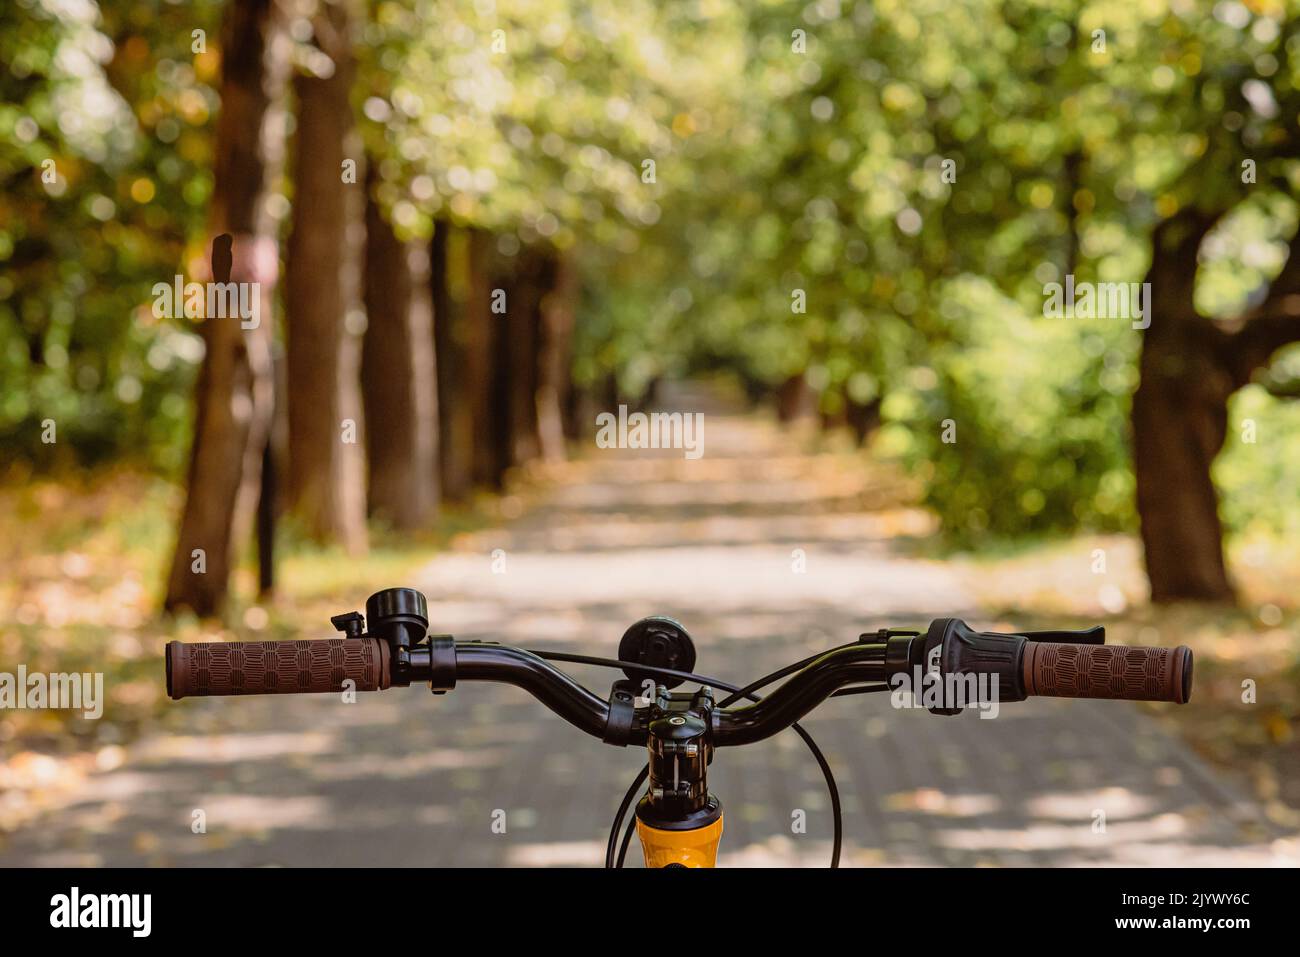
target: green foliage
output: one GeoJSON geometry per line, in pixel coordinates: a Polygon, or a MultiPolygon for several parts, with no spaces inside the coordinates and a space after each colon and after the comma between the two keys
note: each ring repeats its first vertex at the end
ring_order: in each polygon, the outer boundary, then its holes
{"type": "Polygon", "coordinates": [[[964,544],[976,543],[988,536],[1038,535],[1082,526],[1103,529],[1125,528],[1133,518],[1132,489],[1125,438],[1128,397],[1134,384],[1133,358],[1138,338],[1126,325],[1107,320],[1047,319],[1027,313],[984,280],[964,279],[943,285],[944,318],[954,332],[950,341],[932,350],[927,365],[917,365],[887,396],[882,411],[885,424],[875,449],[898,458],[924,482],[926,501],[942,516],[951,538],[964,544]]]}
{"type": "MultiPolygon", "coordinates": [[[[1300,535],[1300,511],[1297,507],[1297,478],[1300,474],[1300,401],[1270,397],[1260,385],[1252,385],[1240,391],[1230,402],[1228,435],[1224,450],[1214,464],[1214,478],[1223,495],[1221,513],[1226,526],[1233,531],[1248,537],[1285,538],[1293,544],[1300,535]]],[[[1300,350],[1292,348],[1279,364],[1289,368],[1291,376],[1300,382],[1300,350]]]]}
{"type": "MultiPolygon", "coordinates": [[[[657,378],[724,366],[770,388],[802,372],[826,408],[883,399],[884,428],[877,449],[908,463],[953,538],[960,540],[1134,525],[1126,420],[1141,335],[1123,323],[1041,319],[1043,285],[1073,273],[1079,281],[1139,282],[1155,225],[1190,204],[1229,212],[1202,249],[1196,300],[1207,315],[1234,318],[1281,267],[1300,185],[1300,62],[1294,4],[1061,2],[1057,0],[798,0],[529,0],[509,4],[376,0],[359,34],[356,106],[381,201],[401,235],[425,238],[438,220],[493,231],[502,252],[546,242],[576,258],[584,278],[573,371],[578,384],[636,395],[657,378]],[[942,442],[943,420],[955,421],[957,442],[942,442]],[[1257,183],[1241,181],[1245,161],[1256,164],[1257,183]]],[[[200,351],[191,327],[149,316],[150,288],[201,259],[218,65],[216,1],[96,6],[95,0],[16,0],[0,13],[0,378],[0,441],[9,457],[50,463],[57,452],[86,460],[144,452],[155,464],[174,469],[184,454],[189,387],[200,351]],[[45,420],[58,423],[59,444],[40,442],[45,420]],[[208,53],[191,50],[193,29],[207,30],[208,53]],[[59,172],[53,184],[40,178],[48,158],[59,172]]],[[[1282,528],[1285,482],[1295,482],[1293,407],[1250,389],[1232,408],[1260,425],[1258,444],[1231,440],[1217,471],[1231,529],[1282,528]]]]}
{"type": "Polygon", "coordinates": [[[130,455],[174,468],[184,450],[188,387],[201,349],[191,331],[158,323],[149,312],[152,284],[169,280],[181,267],[186,241],[201,221],[210,185],[206,125],[217,104],[211,82],[217,59],[192,56],[190,28],[208,26],[213,4],[201,3],[184,13],[170,4],[145,5],[104,18],[91,0],[17,0],[0,11],[0,172],[6,185],[0,205],[0,441],[10,455],[46,464],[130,455]]]}
{"type": "Polygon", "coordinates": [[[566,249],[578,240],[630,254],[638,247],[637,231],[660,221],[664,196],[693,183],[690,140],[707,118],[692,111],[698,95],[728,63],[701,56],[712,44],[699,33],[719,27],[725,18],[683,8],[672,18],[651,0],[537,0],[498,8],[439,0],[383,0],[365,31],[363,96],[360,105],[369,149],[379,162],[383,183],[378,193],[400,230],[427,236],[436,218],[517,235],[525,243],[547,241],[566,249]]]}
{"type": "Polygon", "coordinates": [[[1088,527],[1119,528],[1133,525],[1126,419],[1140,335],[1127,326],[1040,319],[1044,285],[1072,273],[1078,281],[1137,282],[1145,275],[1153,226],[1188,203],[1234,213],[1204,248],[1197,302],[1215,315],[1233,316],[1278,270],[1296,219],[1285,197],[1295,193],[1300,79],[1292,52],[1298,34],[1281,7],[1093,3],[890,1],[841,5],[773,3],[750,8],[749,108],[736,119],[738,139],[763,145],[740,156],[726,203],[740,215],[718,215],[701,243],[725,250],[726,304],[718,310],[704,293],[696,301],[726,325],[700,341],[709,355],[727,351],[755,378],[773,384],[800,370],[834,402],[840,392],[883,393],[886,428],[879,447],[908,461],[951,536],[960,541],[1088,527]],[[807,312],[792,312],[789,297],[797,288],[806,294],[807,312]],[[956,422],[957,443],[941,442],[943,419],[956,422]],[[1257,165],[1258,184],[1241,181],[1247,158],[1257,165]],[[791,48],[796,29],[806,35],[806,54],[791,48]]]}

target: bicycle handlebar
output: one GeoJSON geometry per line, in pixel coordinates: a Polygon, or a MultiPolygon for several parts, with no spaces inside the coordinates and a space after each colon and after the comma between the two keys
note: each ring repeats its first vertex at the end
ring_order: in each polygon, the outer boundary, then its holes
{"type": "MultiPolygon", "coordinates": [[[[386,641],[372,637],[351,637],[342,639],[214,643],[169,642],[166,649],[167,690],[170,697],[289,693],[330,693],[379,690],[432,678],[435,653],[426,644],[392,651],[386,641]]],[[[1016,701],[1031,695],[1187,702],[1191,692],[1192,654],[1189,648],[1149,648],[1027,640],[1024,636],[974,633],[958,622],[948,667],[951,673],[1009,672],[1017,678],[998,690],[998,701],[1016,701]],[[995,655],[989,649],[988,640],[1010,642],[995,655]]],[[[733,747],[758,741],[785,730],[846,685],[883,685],[919,663],[925,639],[883,634],[827,652],[801,668],[760,702],[712,711],[712,744],[733,747]]],[[[604,738],[611,713],[609,702],[533,652],[505,645],[447,640],[447,651],[454,649],[453,681],[494,681],[518,686],[571,724],[596,737],[604,738]]],[[[646,714],[637,710],[626,743],[645,744],[649,732],[646,714]]]]}
{"type": "Polygon", "coordinates": [[[839,798],[831,767],[799,720],[829,697],[891,690],[897,707],[920,706],[935,714],[956,715],[969,706],[980,708],[1039,695],[1187,702],[1191,692],[1192,654],[1188,648],[1104,647],[1104,629],[1002,633],[977,631],[957,618],[934,619],[926,632],[882,629],[819,655],[805,657],[741,687],[694,672],[695,652],[689,634],[674,620],[657,616],[636,622],[622,637],[617,660],[556,652],[542,652],[430,633],[426,598],[415,589],[393,588],[369,596],[365,615],[353,611],[330,618],[343,637],[316,641],[167,643],[165,658],[169,697],[373,691],[423,682],[437,695],[454,689],[460,681],[493,681],[517,686],[577,728],[612,745],[646,747],[646,763],[625,796],[607,841],[606,864],[614,867],[616,839],[637,792],[647,785],[624,835],[619,867],[634,831],[641,831],[648,862],[659,861],[646,834],[722,830],[721,804],[708,788],[706,770],[716,748],[754,743],[791,727],[807,744],[827,780],[833,823],[831,867],[838,866],[843,828],[839,798]],[[621,669],[623,675],[603,699],[557,667],[550,660],[621,669]],[[636,707],[635,694],[647,678],[653,679],[645,707],[636,707]],[[685,679],[701,686],[698,691],[669,691],[685,679]],[[763,698],[755,693],[783,678],[787,679],[763,698]],[[715,690],[729,693],[715,704],[715,690]]]}

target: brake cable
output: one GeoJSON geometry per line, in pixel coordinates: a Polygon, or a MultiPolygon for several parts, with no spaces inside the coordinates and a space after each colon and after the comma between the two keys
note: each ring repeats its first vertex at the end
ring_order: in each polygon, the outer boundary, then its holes
{"type": "MultiPolygon", "coordinates": [[[[828,765],[822,764],[821,752],[808,735],[803,738],[809,744],[814,757],[818,759],[827,781],[837,833],[831,868],[838,867],[839,828],[841,823],[838,791],[828,765]]],[[[648,773],[648,767],[643,767],[629,789],[611,832],[616,834],[623,815],[633,799],[639,793],[648,773]]],[[[626,827],[615,866],[622,869],[635,829],[635,816],[626,827]]],[[[889,690],[886,685],[865,685],[838,690],[829,697],[877,692],[889,690]]],[[[797,733],[804,731],[801,726],[795,725],[797,733]]]]}
{"type": "MultiPolygon", "coordinates": [[[[718,707],[725,707],[743,697],[756,702],[762,698],[752,692],[804,667],[828,653],[862,644],[854,642],[815,654],[760,678],[742,688],[717,679],[688,672],[599,657],[560,652],[530,652],[544,659],[602,667],[625,669],[630,667],[651,675],[677,678],[720,688],[731,693],[718,707]]],[[[831,868],[838,868],[842,844],[842,809],[838,789],[829,763],[811,736],[797,721],[790,726],[806,744],[821,769],[827,785],[832,811],[833,833],[831,868]]],[[[615,849],[624,816],[648,775],[648,765],[641,769],[620,805],[607,842],[606,868],[622,868],[635,826],[635,814],[629,824],[615,862],[615,849]]],[[[867,685],[839,690],[829,695],[856,694],[887,690],[887,685],[867,685]]]]}

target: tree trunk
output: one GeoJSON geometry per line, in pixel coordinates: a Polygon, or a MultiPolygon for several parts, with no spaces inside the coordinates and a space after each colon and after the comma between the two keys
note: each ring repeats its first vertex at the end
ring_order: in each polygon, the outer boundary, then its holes
{"type": "Polygon", "coordinates": [[[283,511],[280,481],[287,455],[287,417],[283,398],[287,391],[287,368],[282,346],[277,343],[272,346],[272,362],[275,400],[273,405],[270,429],[264,452],[260,491],[257,507],[258,601],[267,601],[273,598],[276,578],[275,573],[276,564],[275,551],[277,523],[283,511]]]}
{"type": "Polygon", "coordinates": [[[465,231],[454,232],[449,221],[438,221],[430,244],[431,278],[433,304],[435,353],[437,362],[439,461],[442,496],[448,500],[459,501],[465,499],[473,482],[474,424],[466,366],[467,348],[466,337],[467,315],[463,293],[466,277],[465,231]]]}
{"type": "Polygon", "coordinates": [[[275,545],[277,516],[276,511],[276,480],[275,457],[272,443],[268,440],[264,447],[262,462],[261,480],[256,519],[256,538],[258,561],[258,601],[272,598],[275,586],[275,545]]]}
{"type": "Polygon", "coordinates": [[[611,372],[606,374],[600,386],[597,406],[600,411],[606,411],[615,412],[620,404],[626,403],[627,399],[623,394],[616,374],[611,372]]]}
{"type": "Polygon", "coordinates": [[[435,515],[438,498],[437,433],[437,394],[428,247],[422,243],[400,241],[372,199],[366,208],[365,300],[368,322],[363,344],[362,383],[366,424],[370,512],[398,529],[409,530],[426,526],[435,515]]]}
{"type": "Polygon", "coordinates": [[[286,263],[286,282],[289,450],[286,504],[310,538],[320,542],[340,542],[351,555],[366,551],[364,464],[361,444],[361,404],[358,384],[359,342],[345,327],[346,316],[359,304],[360,228],[363,186],[343,179],[343,161],[361,162],[361,150],[349,100],[355,69],[349,18],[342,3],[323,4],[313,23],[318,43],[335,64],[329,77],[298,75],[294,84],[298,100],[292,227],[286,263]]]}
{"type": "Polygon", "coordinates": [[[543,292],[552,285],[554,262],[537,249],[525,247],[514,258],[514,273],[509,279],[507,312],[504,318],[507,344],[505,385],[508,399],[509,461],[511,465],[519,465],[539,457],[541,449],[537,410],[538,366],[540,342],[540,315],[543,292]]]}
{"type": "Polygon", "coordinates": [[[279,175],[283,156],[283,115],[280,106],[287,74],[282,20],[273,0],[232,0],[226,11],[222,31],[221,109],[215,132],[214,186],[210,215],[213,281],[252,282],[259,314],[256,325],[236,317],[208,317],[200,327],[206,351],[196,387],[196,415],[185,502],[164,601],[166,611],[188,608],[205,617],[218,613],[227,598],[231,571],[251,530],[259,490],[262,460],[270,427],[274,394],[271,345],[278,255],[275,224],[266,211],[265,197],[279,175]]]}
{"type": "Polygon", "coordinates": [[[595,419],[594,402],[591,386],[579,387],[572,379],[562,405],[562,421],[565,439],[574,442],[580,440],[583,434],[584,423],[595,419]]]}
{"type": "Polygon", "coordinates": [[[845,414],[847,423],[858,446],[863,445],[867,440],[879,427],[881,423],[881,402],[878,398],[866,403],[858,402],[846,396],[845,401],[845,414]]]}
{"type": "Polygon", "coordinates": [[[778,388],[776,394],[776,407],[778,421],[784,424],[791,423],[810,415],[813,410],[816,397],[807,383],[805,374],[801,372],[786,379],[778,388]]]}
{"type": "Polygon", "coordinates": [[[469,285],[466,304],[466,348],[465,375],[473,428],[473,475],[475,482],[499,489],[509,461],[509,431],[505,368],[507,357],[505,327],[506,317],[492,312],[494,290],[505,288],[499,276],[493,235],[483,230],[475,229],[469,232],[469,285]]]}
{"type": "Polygon", "coordinates": [[[1211,466],[1227,435],[1227,404],[1233,392],[1251,382],[1256,372],[1268,366],[1277,350],[1300,340],[1300,229],[1291,238],[1287,260],[1260,305],[1221,327],[1197,314],[1192,300],[1199,244],[1219,216],[1185,211],[1158,226],[1154,237],[1152,263],[1147,279],[1151,284],[1151,321],[1143,340],[1140,384],[1134,396],[1132,413],[1137,499],[1153,601],[1203,600],[1231,601],[1235,596],[1225,568],[1216,490],[1211,477],[1211,466]]]}
{"type": "Polygon", "coordinates": [[[830,432],[846,427],[848,423],[847,409],[843,394],[837,389],[829,388],[822,392],[818,399],[818,414],[821,431],[830,432]]]}
{"type": "Polygon", "coordinates": [[[551,272],[553,282],[543,296],[540,306],[540,340],[537,366],[536,417],[541,454],[546,461],[562,461],[566,454],[565,409],[569,407],[572,388],[571,369],[571,352],[579,281],[578,272],[571,255],[556,253],[551,272]]]}
{"type": "Polygon", "coordinates": [[[1199,245],[1213,221],[1190,213],[1165,221],[1154,234],[1152,263],[1145,281],[1151,282],[1151,323],[1144,336],[1140,365],[1140,382],[1132,403],[1133,447],[1138,509],[1153,602],[1188,600],[1231,601],[1235,595],[1224,562],[1217,493],[1211,477],[1211,465],[1226,439],[1227,402],[1235,386],[1216,352],[1212,327],[1194,310],[1193,293],[1199,245]]]}

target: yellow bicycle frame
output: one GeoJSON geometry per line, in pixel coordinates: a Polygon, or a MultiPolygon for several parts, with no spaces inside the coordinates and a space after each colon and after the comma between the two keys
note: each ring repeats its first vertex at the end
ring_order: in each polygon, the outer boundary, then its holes
{"type": "Polygon", "coordinates": [[[646,867],[659,868],[674,866],[697,868],[712,868],[716,866],[716,856],[723,830],[723,819],[720,814],[717,820],[703,827],[687,830],[667,830],[651,827],[638,818],[636,825],[642,845],[646,867]]]}

